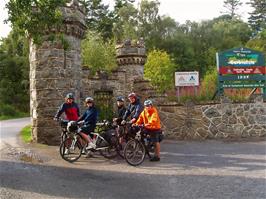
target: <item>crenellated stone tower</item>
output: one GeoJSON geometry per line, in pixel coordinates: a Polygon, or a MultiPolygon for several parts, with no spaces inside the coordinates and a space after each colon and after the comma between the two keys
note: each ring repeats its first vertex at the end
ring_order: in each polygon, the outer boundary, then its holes
{"type": "Polygon", "coordinates": [[[125,71],[125,80],[126,80],[125,84],[126,92],[132,91],[136,92],[135,88],[134,87],[134,82],[139,80],[143,80],[144,70],[144,65],[146,61],[146,50],[143,39],[140,39],[137,43],[133,43],[129,40],[127,40],[122,44],[116,46],[116,55],[117,63],[119,67],[119,69],[125,71]]]}
{"type": "Polygon", "coordinates": [[[78,1],[73,0],[64,7],[61,8],[64,20],[63,21],[63,25],[58,29],[47,30],[47,35],[43,37],[45,38],[41,45],[36,45],[31,42],[29,59],[30,61],[30,101],[32,125],[32,131],[33,139],[39,143],[54,144],[58,142],[60,134],[60,130],[57,123],[53,121],[53,117],[60,104],[62,103],[66,94],[70,92],[74,92],[77,103],[79,104],[82,85],[81,48],[81,40],[85,32],[85,20],[84,9],[79,5],[78,1]],[[51,35],[59,35],[61,36],[51,41],[51,35]]]}

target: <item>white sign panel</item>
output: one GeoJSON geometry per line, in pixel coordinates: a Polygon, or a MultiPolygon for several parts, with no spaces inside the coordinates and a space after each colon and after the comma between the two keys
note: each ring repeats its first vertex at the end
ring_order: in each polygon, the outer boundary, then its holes
{"type": "Polygon", "coordinates": [[[195,71],[193,72],[175,72],[175,86],[199,86],[199,72],[195,71]]]}

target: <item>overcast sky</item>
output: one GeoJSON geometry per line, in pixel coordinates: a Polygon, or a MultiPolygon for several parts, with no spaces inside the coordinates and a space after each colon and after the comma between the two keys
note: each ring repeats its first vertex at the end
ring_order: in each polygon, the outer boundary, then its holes
{"type": "MultiPolygon", "coordinates": [[[[198,22],[202,20],[211,19],[220,15],[221,15],[221,11],[224,11],[223,4],[223,0],[158,0],[161,2],[160,9],[160,15],[167,15],[175,19],[178,23],[183,23],[187,20],[196,21],[198,22]]],[[[0,37],[6,37],[10,30],[10,26],[2,22],[7,18],[7,11],[8,10],[4,9],[5,3],[9,0],[0,0],[0,37]]],[[[242,0],[243,4],[241,8],[240,8],[238,12],[242,17],[243,21],[247,21],[248,16],[248,12],[252,11],[246,3],[250,0],[242,0]]],[[[112,8],[114,0],[103,0],[104,4],[109,4],[112,8]]],[[[137,0],[136,6],[140,1],[141,0],[137,0]]]]}

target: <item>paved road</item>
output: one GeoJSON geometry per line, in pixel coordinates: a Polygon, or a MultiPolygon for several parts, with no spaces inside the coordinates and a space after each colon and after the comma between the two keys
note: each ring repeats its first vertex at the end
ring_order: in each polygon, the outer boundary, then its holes
{"type": "Polygon", "coordinates": [[[30,118],[23,118],[21,119],[17,119],[2,121],[0,121],[0,149],[1,149],[7,144],[14,146],[18,146],[18,132],[25,126],[30,123],[30,118]]]}
{"type": "Polygon", "coordinates": [[[112,199],[137,198],[141,199],[152,198],[176,198],[187,199],[200,198],[204,199],[217,198],[266,199],[266,141],[254,142],[220,142],[216,141],[196,142],[186,142],[164,141],[162,148],[162,158],[160,163],[153,163],[146,160],[140,167],[132,167],[128,165],[121,159],[107,160],[97,155],[93,158],[81,158],[78,162],[71,164],[64,161],[58,156],[58,147],[51,147],[39,146],[38,150],[34,147],[30,149],[23,147],[1,150],[2,158],[0,162],[0,177],[1,181],[0,198],[84,198],[101,198],[112,199]],[[21,161],[20,154],[25,154],[28,152],[34,154],[32,159],[21,161]],[[41,161],[33,161],[36,159],[41,161]]]}

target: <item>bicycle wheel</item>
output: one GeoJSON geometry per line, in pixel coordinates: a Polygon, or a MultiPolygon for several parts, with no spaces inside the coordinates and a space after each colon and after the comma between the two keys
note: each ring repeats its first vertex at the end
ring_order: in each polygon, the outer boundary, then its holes
{"type": "Polygon", "coordinates": [[[67,140],[67,133],[62,131],[61,134],[61,142],[59,143],[63,143],[66,138],[67,140]]]}
{"type": "MultiPolygon", "coordinates": [[[[108,142],[102,139],[98,141],[100,142],[98,144],[97,142],[97,147],[100,146],[98,147],[103,149],[99,149],[100,154],[106,158],[111,159],[116,157],[117,155],[117,149],[116,145],[108,143],[108,142]]],[[[116,139],[114,138],[116,137],[112,138],[112,139],[116,139]]]]}
{"type": "Polygon", "coordinates": [[[80,157],[82,153],[82,147],[79,141],[75,139],[72,137],[68,137],[61,143],[60,148],[60,154],[63,159],[67,161],[72,163],[73,162],[77,161],[80,157]]]}
{"type": "Polygon", "coordinates": [[[146,152],[145,147],[142,142],[135,140],[130,140],[126,145],[124,151],[124,157],[128,164],[133,165],[131,166],[136,166],[141,164],[144,160],[146,155],[146,152]]]}

